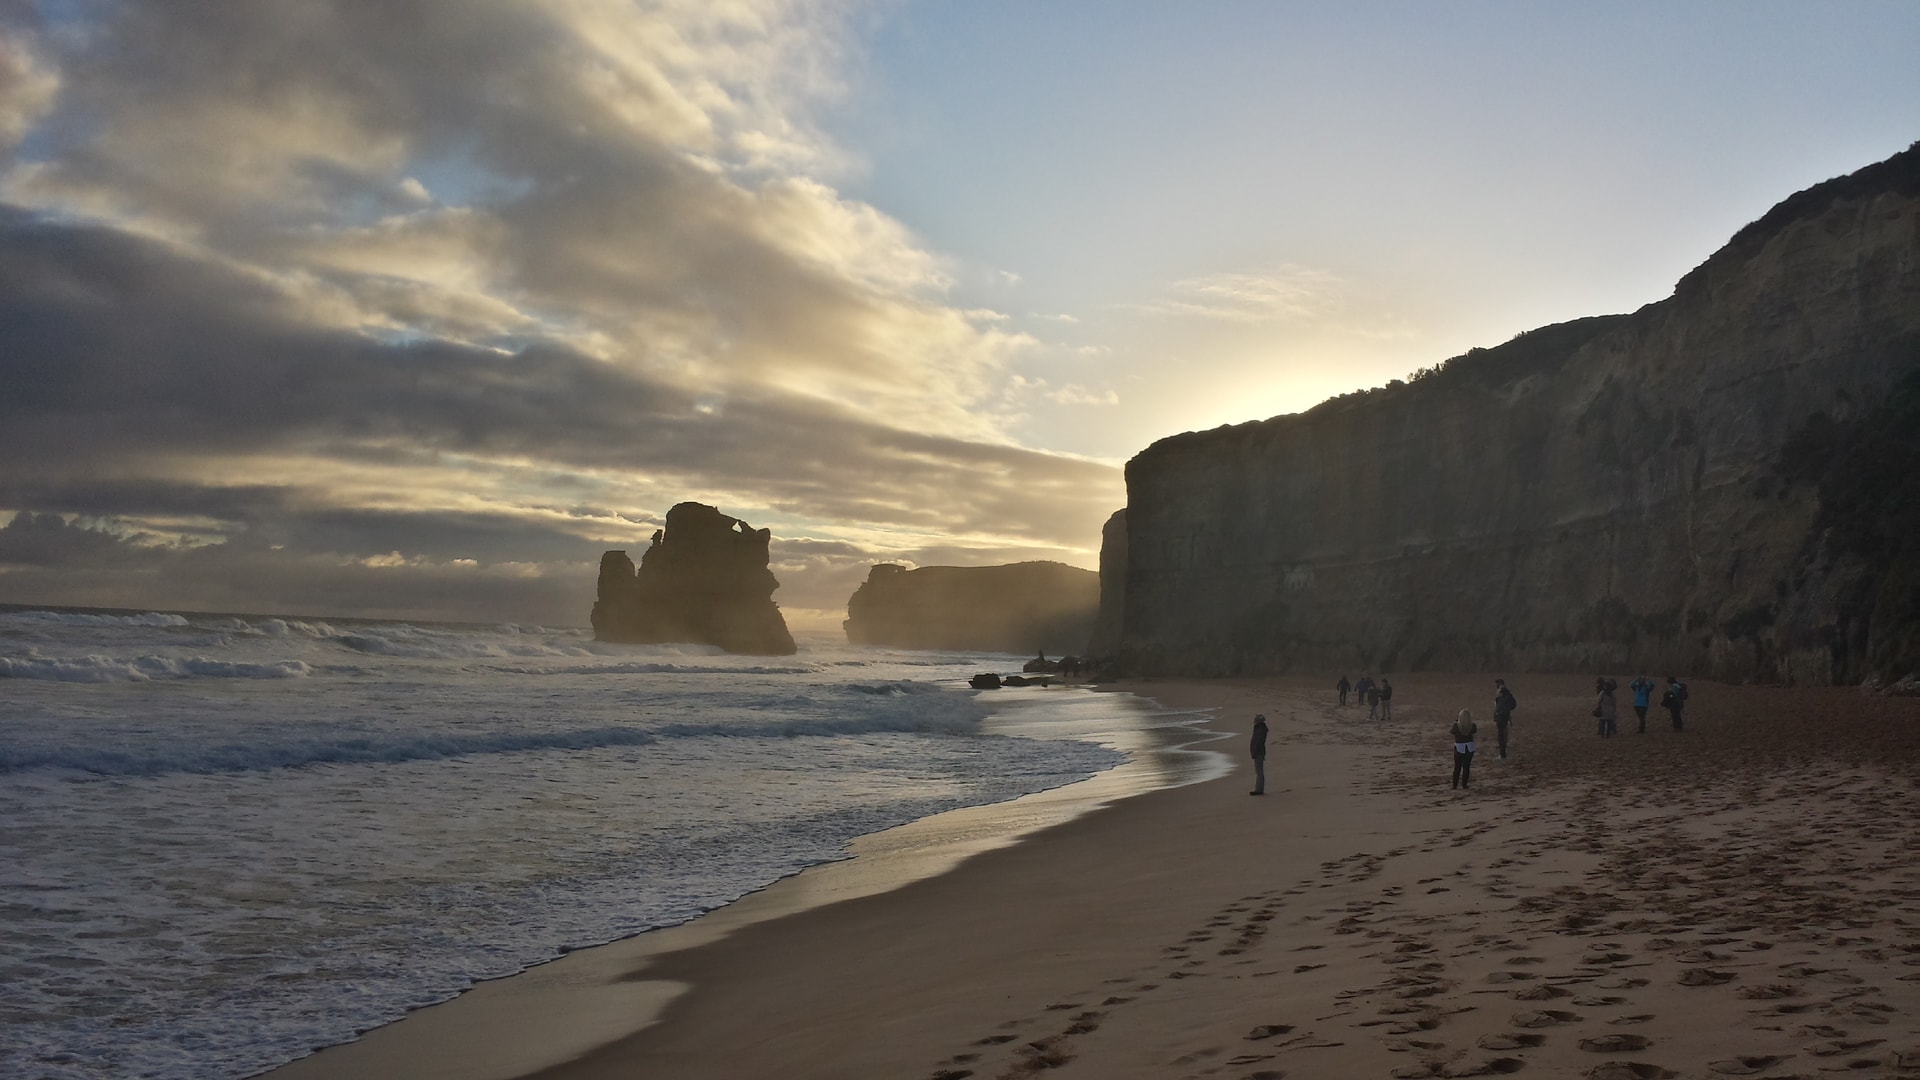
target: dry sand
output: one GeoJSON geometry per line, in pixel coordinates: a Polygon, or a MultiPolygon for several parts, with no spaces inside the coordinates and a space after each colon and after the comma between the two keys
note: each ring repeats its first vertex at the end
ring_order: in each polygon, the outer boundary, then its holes
{"type": "MultiPolygon", "coordinates": [[[[1128,688],[1172,706],[1218,708],[1217,728],[1243,734],[1255,710],[1271,722],[1268,796],[1250,799],[1243,738],[1220,744],[1238,755],[1231,777],[1131,798],[972,858],[949,873],[714,933],[589,980],[610,997],[639,984],[683,987],[655,1024],[537,1075],[550,1080],[783,1077],[921,1080],[1044,1076],[1294,1078],[1465,1076],[1516,1073],[1550,1078],[1920,1076],[1920,700],[1694,683],[1686,733],[1674,734],[1656,709],[1643,736],[1625,707],[1618,738],[1594,737],[1587,678],[1520,675],[1512,759],[1494,761],[1487,678],[1410,675],[1398,680],[1394,719],[1369,723],[1362,708],[1335,709],[1329,689],[1295,680],[1142,683],[1128,688]],[[1461,706],[1474,708],[1485,735],[1470,791],[1450,791],[1448,724],[1461,706]]],[[[304,1075],[384,1075],[322,1053],[304,1075]]],[[[402,1040],[430,1054],[460,1041],[454,1030],[402,1040]]],[[[760,895],[805,888],[805,873],[760,895]]]]}

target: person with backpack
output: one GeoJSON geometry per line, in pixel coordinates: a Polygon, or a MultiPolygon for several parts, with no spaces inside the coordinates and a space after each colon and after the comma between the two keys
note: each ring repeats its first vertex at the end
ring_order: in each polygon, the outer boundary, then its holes
{"type": "Polygon", "coordinates": [[[1374,683],[1369,674],[1363,672],[1361,678],[1354,684],[1353,689],[1359,704],[1368,704],[1376,688],[1374,683]]]}
{"type": "Polygon", "coordinates": [[[1633,707],[1638,719],[1638,734],[1646,735],[1646,717],[1650,704],[1652,691],[1656,688],[1656,684],[1645,675],[1640,675],[1628,686],[1633,692],[1633,707]]]}
{"type": "Polygon", "coordinates": [[[1500,760],[1506,760],[1508,755],[1509,729],[1513,712],[1517,707],[1517,701],[1505,682],[1503,678],[1494,678],[1495,690],[1493,709],[1497,733],[1499,756],[1500,760]]]}
{"type": "Polygon", "coordinates": [[[1688,695],[1687,687],[1676,676],[1671,675],[1667,677],[1669,684],[1660,702],[1661,706],[1669,711],[1673,730],[1677,732],[1683,731],[1683,714],[1688,695]]]}

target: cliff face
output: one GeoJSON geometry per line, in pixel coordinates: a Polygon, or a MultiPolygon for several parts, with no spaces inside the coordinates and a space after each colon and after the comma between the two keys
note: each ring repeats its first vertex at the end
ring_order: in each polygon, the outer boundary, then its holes
{"type": "Polygon", "coordinates": [[[1920,667],[1920,279],[1920,143],[1893,159],[1789,198],[1681,281],[1672,297],[1631,314],[1551,326],[1455,359],[1412,382],[1332,400],[1303,414],[1164,439],[1129,462],[1118,642],[1105,653],[1123,671],[1200,674],[1387,669],[1669,670],[1719,678],[1829,683],[1920,667]]]}
{"type": "Polygon", "coordinates": [[[1061,564],[1038,561],[987,567],[924,567],[911,570],[891,563],[873,566],[868,578],[850,598],[844,627],[849,643],[923,649],[1025,653],[1043,651],[1053,656],[1084,652],[1100,599],[1100,577],[1094,572],[1061,564]]]}
{"type": "Polygon", "coordinates": [[[676,505],[668,512],[665,529],[656,533],[637,570],[624,550],[607,550],[602,559],[592,622],[598,640],[628,643],[696,643],[716,645],[730,652],[763,655],[789,655],[797,648],[771,595],[780,585],[768,567],[770,534],[702,504],[689,502],[676,505]]]}

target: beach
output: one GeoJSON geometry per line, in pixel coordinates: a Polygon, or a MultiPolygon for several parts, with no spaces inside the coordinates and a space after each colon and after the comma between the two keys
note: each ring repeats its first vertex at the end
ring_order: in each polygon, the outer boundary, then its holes
{"type": "MultiPolygon", "coordinates": [[[[468,1038],[484,1042],[487,1010],[454,1018],[455,1007],[490,990],[520,999],[494,1015],[536,1015],[543,991],[510,987],[546,975],[577,1001],[551,1027],[557,1042],[591,1006],[653,986],[656,998],[612,1009],[651,1023],[596,1047],[532,1047],[570,1060],[523,1074],[558,1080],[625,1077],[1283,1077],[1527,1075],[1613,1077],[1920,1075],[1920,702],[1841,689],[1776,689],[1695,682],[1684,734],[1655,709],[1643,736],[1625,706],[1619,737],[1595,737],[1586,676],[1519,676],[1511,759],[1495,760],[1485,676],[1397,677],[1394,718],[1368,722],[1364,707],[1337,708],[1323,680],[1151,681],[1119,686],[1173,708],[1210,709],[1236,770],[1223,778],[1128,797],[971,855],[944,873],[817,904],[804,897],[817,867],[681,929],[584,952],[570,975],[553,975],[567,960],[489,985],[440,1010],[451,1020],[402,1031],[432,1008],[354,1045],[442,1061],[468,1038]],[[1460,707],[1473,707],[1484,728],[1471,789],[1450,790],[1448,725],[1460,707]],[[1271,723],[1268,795],[1250,799],[1243,736],[1255,711],[1271,723]]],[[[299,1062],[274,1076],[344,1076],[398,1056],[346,1058],[351,1046],[299,1062]]],[[[533,1024],[516,1041],[549,1039],[533,1024]]]]}

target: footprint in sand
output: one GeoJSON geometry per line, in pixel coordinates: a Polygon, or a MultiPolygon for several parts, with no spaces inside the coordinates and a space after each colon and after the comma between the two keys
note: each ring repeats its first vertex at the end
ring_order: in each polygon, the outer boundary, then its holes
{"type": "Polygon", "coordinates": [[[1553,1026],[1566,1023],[1578,1022],[1583,1019],[1580,1015],[1560,1010],[1549,1010],[1539,1011],[1529,1010],[1514,1013],[1511,1018],[1512,1026],[1523,1028],[1536,1028],[1553,1026]]]}
{"type": "Polygon", "coordinates": [[[1265,1024],[1253,1028],[1244,1038],[1248,1040],[1260,1040],[1290,1033],[1295,1030],[1294,1025],[1282,1024],[1265,1024]]]}
{"type": "Polygon", "coordinates": [[[1584,996],[1574,998],[1571,1003],[1584,1007],[1605,1007],[1620,1004],[1628,1000],[1622,997],[1614,996],[1584,996]]]}
{"type": "Polygon", "coordinates": [[[1772,1067],[1787,1059],[1790,1055],[1783,1056],[1761,1055],[1742,1055],[1731,1059],[1709,1062],[1708,1067],[1711,1071],[1725,1075],[1751,1075],[1772,1067]]]}
{"type": "Polygon", "coordinates": [[[988,1036],[975,1041],[974,1045],[985,1046],[1004,1044],[1015,1040],[1019,1036],[1011,1034],[1001,1034],[988,1036]]]}
{"type": "Polygon", "coordinates": [[[1581,1050],[1596,1053],[1618,1053],[1640,1051],[1651,1045],[1651,1040],[1642,1036],[1627,1034],[1610,1034],[1579,1040],[1578,1045],[1581,1050]]]}
{"type": "Polygon", "coordinates": [[[1850,1040],[1849,1041],[1835,1040],[1807,1047],[1807,1052],[1815,1056],[1828,1057],[1857,1052],[1884,1043],[1881,1039],[1850,1040]]]}
{"type": "Polygon", "coordinates": [[[1456,1067],[1445,1070],[1442,1075],[1450,1077],[1474,1077],[1488,1075],[1516,1073],[1526,1066],[1522,1059],[1508,1058],[1496,1058],[1473,1065],[1456,1067]]]}
{"type": "Polygon", "coordinates": [[[1571,992],[1549,984],[1540,984],[1512,991],[1510,996],[1517,1000],[1548,1000],[1571,996],[1571,992]]]}
{"type": "Polygon", "coordinates": [[[1585,1074],[1586,1080],[1669,1080],[1678,1074],[1656,1065],[1637,1062],[1606,1062],[1591,1069],[1585,1074]]]}
{"type": "Polygon", "coordinates": [[[1535,980],[1539,977],[1532,973],[1512,971],[1497,971],[1490,973],[1484,980],[1489,983],[1500,983],[1535,980]]]}
{"type": "Polygon", "coordinates": [[[1799,991],[1791,985],[1774,983],[1743,986],[1735,991],[1737,997],[1752,1000],[1768,1000],[1798,996],[1799,991]]]}
{"type": "Polygon", "coordinates": [[[1475,1044],[1485,1050],[1507,1050],[1537,1048],[1543,1045],[1547,1039],[1543,1035],[1528,1033],[1483,1034],[1475,1044]]]}
{"type": "Polygon", "coordinates": [[[1721,985],[1737,978],[1736,973],[1718,971],[1705,968],[1693,968],[1685,971],[1677,981],[1679,985],[1693,987],[1721,985]]]}
{"type": "Polygon", "coordinates": [[[1098,1030],[1105,1014],[1097,1011],[1087,1011],[1076,1016],[1071,1024],[1062,1033],[1066,1035],[1086,1034],[1098,1030]]]}
{"type": "Polygon", "coordinates": [[[1649,979],[1633,977],[1624,977],[1622,978],[1614,978],[1597,981],[1594,985],[1598,988],[1605,989],[1635,989],[1643,987],[1649,984],[1649,979]]]}

